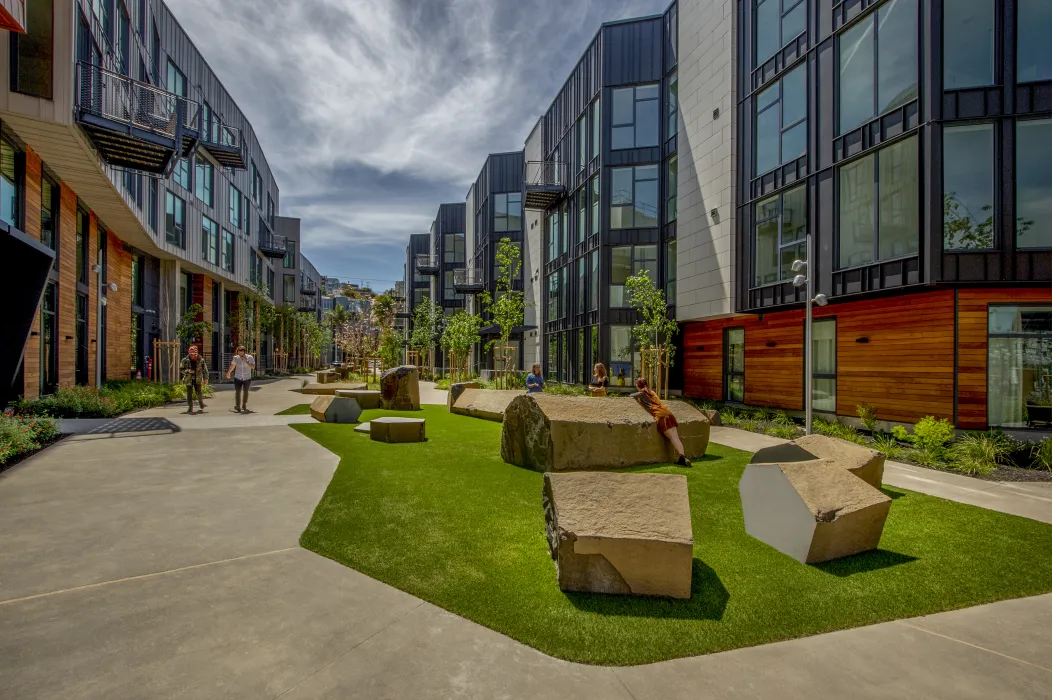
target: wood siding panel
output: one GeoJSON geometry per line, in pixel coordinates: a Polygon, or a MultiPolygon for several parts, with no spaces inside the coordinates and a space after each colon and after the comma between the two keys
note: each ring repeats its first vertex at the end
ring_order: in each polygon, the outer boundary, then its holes
{"type": "MultiPolygon", "coordinates": [[[[25,210],[24,233],[33,238],[39,240],[41,231],[41,161],[35,152],[27,147],[25,157],[25,210]]],[[[28,399],[39,397],[41,363],[40,348],[41,339],[40,312],[39,302],[32,326],[32,332],[27,340],[23,356],[23,396],[28,399]]]]}
{"type": "Polygon", "coordinates": [[[745,325],[745,402],[750,405],[765,406],[793,410],[803,410],[803,372],[804,312],[798,309],[780,314],[764,316],[763,322],[756,317],[749,317],[755,320],[745,325]]]}
{"type": "Polygon", "coordinates": [[[987,360],[988,307],[990,303],[1052,304],[1052,288],[1016,288],[1011,289],[962,289],[957,292],[958,374],[958,427],[984,430],[987,426],[987,360]]]}
{"type": "Polygon", "coordinates": [[[108,280],[118,285],[118,290],[107,293],[106,364],[106,376],[111,379],[122,379],[130,377],[131,358],[131,308],[132,286],[132,254],[112,231],[108,236],[107,246],[108,280]]]}
{"type": "Polygon", "coordinates": [[[75,379],[76,346],[75,341],[76,289],[76,232],[77,196],[75,192],[62,183],[60,198],[59,231],[59,264],[58,315],[58,350],[59,386],[66,387],[74,385],[75,379]]]}
{"type": "Polygon", "coordinates": [[[88,271],[88,373],[88,384],[94,386],[96,381],[96,363],[99,344],[98,321],[98,277],[90,268],[98,262],[98,245],[99,225],[97,215],[93,212],[89,212],[88,271]]]}
{"type": "Polygon", "coordinates": [[[683,355],[684,395],[693,398],[716,400],[723,400],[723,328],[743,325],[744,319],[723,319],[707,322],[686,324],[683,336],[684,350],[683,355]]]}

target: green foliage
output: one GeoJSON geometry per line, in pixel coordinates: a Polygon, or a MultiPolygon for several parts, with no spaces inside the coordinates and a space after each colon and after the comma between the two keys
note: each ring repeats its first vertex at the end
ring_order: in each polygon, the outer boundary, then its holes
{"type": "Polygon", "coordinates": [[[429,297],[425,297],[422,303],[416,306],[414,313],[413,329],[409,338],[409,346],[418,350],[432,350],[436,347],[436,343],[442,318],[442,308],[429,297]]]}
{"type": "Polygon", "coordinates": [[[792,425],[774,423],[768,426],[764,432],[769,435],[788,440],[794,439],[800,435],[799,429],[792,425]]]}
{"type": "Polygon", "coordinates": [[[842,424],[835,420],[832,421],[815,417],[812,422],[812,429],[816,433],[845,440],[859,444],[865,444],[865,440],[861,435],[858,430],[851,426],[842,424]]]}
{"type": "Polygon", "coordinates": [[[903,454],[903,448],[898,441],[892,436],[886,433],[881,432],[873,435],[871,446],[876,450],[884,454],[887,459],[897,459],[903,454]]]}
{"type": "Polygon", "coordinates": [[[1052,438],[1044,438],[1037,446],[1034,450],[1031,465],[1032,468],[1052,471],[1052,438]]]}
{"type": "Polygon", "coordinates": [[[928,446],[923,446],[906,450],[906,458],[923,466],[939,469],[943,469],[947,466],[946,461],[948,457],[948,451],[944,448],[935,448],[928,446]]]}
{"type": "Polygon", "coordinates": [[[39,449],[58,437],[57,424],[49,417],[0,414],[0,466],[13,459],[39,449]]]}
{"type": "Polygon", "coordinates": [[[481,342],[480,330],[482,326],[481,316],[469,313],[465,309],[460,309],[451,317],[447,319],[440,339],[441,347],[448,352],[452,352],[462,357],[466,357],[472,346],[481,342]]]}
{"type": "Polygon", "coordinates": [[[400,365],[403,357],[403,341],[400,335],[392,329],[384,329],[381,333],[378,351],[378,355],[386,369],[400,365]]]}
{"type": "Polygon", "coordinates": [[[626,279],[627,295],[629,306],[637,310],[642,317],[642,321],[632,327],[632,334],[639,348],[646,349],[662,346],[668,350],[669,363],[671,367],[676,347],[671,343],[678,330],[678,323],[668,317],[668,307],[663,290],[655,286],[649,275],[649,271],[645,269],[626,279]]]}
{"type": "Polygon", "coordinates": [[[969,433],[956,441],[949,450],[949,455],[952,459],[951,465],[954,470],[967,474],[985,476],[993,471],[1006,452],[1006,443],[993,435],[981,433],[969,433]]]}
{"type": "Polygon", "coordinates": [[[792,427],[795,429],[796,424],[792,417],[787,414],[784,410],[776,410],[773,414],[771,421],[777,425],[782,426],[792,427]]]}
{"type": "Polygon", "coordinates": [[[754,417],[748,416],[740,419],[738,426],[740,429],[752,432],[756,432],[760,424],[754,417]]]}
{"type": "Polygon", "coordinates": [[[955,431],[953,426],[947,419],[937,419],[932,416],[926,416],[914,426],[912,442],[920,448],[924,448],[935,451],[945,448],[955,437],[955,431]]]}
{"type": "Polygon", "coordinates": [[[583,396],[587,394],[586,388],[582,385],[553,382],[554,383],[546,383],[543,392],[549,394],[575,396],[583,396]]]}
{"type": "MultiPolygon", "coordinates": [[[[519,276],[522,266],[520,246],[512,242],[510,238],[502,238],[499,242],[495,255],[498,272],[495,298],[485,291],[479,297],[483,309],[490,314],[500,329],[499,344],[506,347],[513,328],[524,325],[526,304],[524,292],[513,290],[513,283],[519,276]]],[[[496,339],[487,344],[487,349],[498,343],[496,339]]]]}
{"type": "Polygon", "coordinates": [[[892,436],[897,440],[901,442],[912,442],[912,437],[906,428],[900,425],[896,425],[892,427],[892,436]]]}
{"type": "Polygon", "coordinates": [[[875,431],[878,421],[875,407],[869,404],[860,404],[855,407],[859,417],[865,429],[871,432],[875,431]]]}
{"type": "Polygon", "coordinates": [[[176,336],[184,343],[188,345],[201,342],[205,335],[212,331],[212,323],[204,320],[200,321],[196,320],[198,316],[203,314],[204,308],[199,304],[192,304],[183,315],[175,330],[176,336]]]}
{"type": "MultiPolygon", "coordinates": [[[[77,386],[58,389],[53,395],[30,400],[20,400],[15,407],[15,413],[27,416],[48,416],[56,418],[102,418],[115,416],[133,410],[163,405],[171,401],[185,399],[185,387],[182,383],[166,384],[141,380],[113,380],[103,384],[101,390],[86,386],[77,386]]],[[[204,388],[207,396],[211,390],[210,385],[204,388]]]]}

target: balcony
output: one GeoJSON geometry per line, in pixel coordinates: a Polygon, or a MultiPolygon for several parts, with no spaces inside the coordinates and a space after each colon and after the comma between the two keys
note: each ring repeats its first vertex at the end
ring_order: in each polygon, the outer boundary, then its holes
{"type": "Polygon", "coordinates": [[[525,208],[546,210],[566,196],[568,172],[566,163],[558,161],[527,161],[524,168],[525,200],[524,204],[525,208]]]}
{"type": "Polygon", "coordinates": [[[391,295],[394,300],[398,301],[404,301],[405,297],[405,282],[401,280],[396,281],[391,295]]]}
{"type": "Polygon", "coordinates": [[[218,121],[214,121],[205,126],[201,144],[215,159],[221,166],[238,170],[244,170],[246,166],[245,148],[242,133],[239,128],[226,125],[218,121]]]}
{"type": "Polygon", "coordinates": [[[317,295],[318,291],[316,282],[312,279],[304,277],[301,277],[300,286],[300,294],[313,296],[317,295]]]}
{"type": "Polygon", "coordinates": [[[438,255],[426,254],[418,254],[415,258],[415,266],[418,273],[429,275],[438,275],[440,271],[440,260],[438,255]]]}
{"type": "Polygon", "coordinates": [[[259,251],[266,257],[273,259],[277,259],[284,258],[287,253],[287,239],[283,236],[278,235],[267,232],[261,232],[259,236],[259,251]]]}
{"type": "Polygon", "coordinates": [[[412,315],[410,311],[407,303],[404,302],[396,305],[395,319],[410,319],[412,315]]]}
{"type": "Polygon", "coordinates": [[[485,291],[485,285],[483,277],[483,270],[476,268],[461,269],[454,270],[453,279],[453,283],[454,291],[458,294],[477,294],[485,291]]]}
{"type": "Polygon", "coordinates": [[[177,160],[191,155],[198,145],[200,110],[198,103],[153,86],[85,62],[78,62],[76,69],[76,120],[105,162],[112,166],[167,176],[177,160]]]}
{"type": "Polygon", "coordinates": [[[300,295],[297,302],[297,310],[303,312],[315,312],[317,309],[317,299],[313,296],[306,296],[300,295]]]}

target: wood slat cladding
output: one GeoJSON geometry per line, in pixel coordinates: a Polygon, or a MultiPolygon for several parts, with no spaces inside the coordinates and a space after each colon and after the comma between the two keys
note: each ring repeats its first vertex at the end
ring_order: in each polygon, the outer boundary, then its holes
{"type": "Polygon", "coordinates": [[[89,212],[88,269],[87,277],[88,285],[88,384],[94,386],[96,381],[96,354],[98,350],[100,336],[98,332],[98,277],[90,268],[98,262],[98,243],[99,227],[98,216],[93,212],[89,212]]]}
{"type": "Polygon", "coordinates": [[[108,281],[118,284],[117,292],[109,291],[107,295],[106,362],[106,376],[110,379],[120,379],[129,378],[131,363],[131,308],[132,286],[132,254],[115,234],[109,232],[107,242],[107,269],[108,281]]]}
{"type": "Polygon", "coordinates": [[[66,387],[74,385],[75,381],[76,344],[75,338],[76,292],[76,234],[77,196],[75,192],[62,183],[60,198],[59,231],[59,280],[57,316],[58,320],[58,346],[59,386],[66,387]]]}
{"type": "Polygon", "coordinates": [[[765,315],[763,321],[756,320],[745,328],[745,397],[748,404],[794,410],[803,410],[803,382],[804,311],[794,310],[780,314],[765,315]]]}
{"type": "MultiPolygon", "coordinates": [[[[25,154],[25,202],[24,233],[39,241],[41,230],[41,159],[28,147],[25,154]]],[[[31,334],[27,340],[23,356],[23,396],[30,399],[39,396],[41,357],[40,345],[41,341],[40,311],[39,304],[31,327],[37,335],[31,334]]]]}
{"type": "Polygon", "coordinates": [[[985,289],[962,289],[957,292],[957,324],[958,346],[957,358],[958,376],[958,394],[957,398],[958,426],[962,428],[983,429],[987,427],[988,304],[1052,304],[1052,287],[1037,288],[985,289]]]}
{"type": "MultiPolygon", "coordinates": [[[[212,318],[213,292],[213,280],[206,275],[200,275],[201,281],[201,303],[203,310],[200,319],[211,322],[212,318]]],[[[205,334],[202,340],[202,350],[206,358],[211,358],[213,350],[213,342],[212,333],[210,332],[205,334]]]]}
{"type": "Polygon", "coordinates": [[[744,326],[756,316],[745,316],[739,318],[721,319],[700,323],[685,324],[683,335],[683,358],[684,394],[689,397],[716,400],[723,400],[723,329],[729,327],[744,326]]]}

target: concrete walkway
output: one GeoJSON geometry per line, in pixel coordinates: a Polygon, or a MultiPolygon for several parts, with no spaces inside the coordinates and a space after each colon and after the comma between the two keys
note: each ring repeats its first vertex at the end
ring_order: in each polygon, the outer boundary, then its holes
{"type": "Polygon", "coordinates": [[[284,425],[304,418],[272,414],[304,400],[289,379],[254,391],[250,404],[258,413],[243,416],[229,412],[222,395],[211,402],[204,416],[187,416],[174,406],[134,414],[137,419],[161,418],[176,426],[169,432],[113,438],[88,435],[71,437],[0,475],[0,698],[106,698],[370,698],[809,698],[817,695],[853,698],[1052,699],[1052,594],[763,646],[633,668],[591,667],[559,661],[303,549],[296,544],[336,467],[338,458],[284,425]]]}

